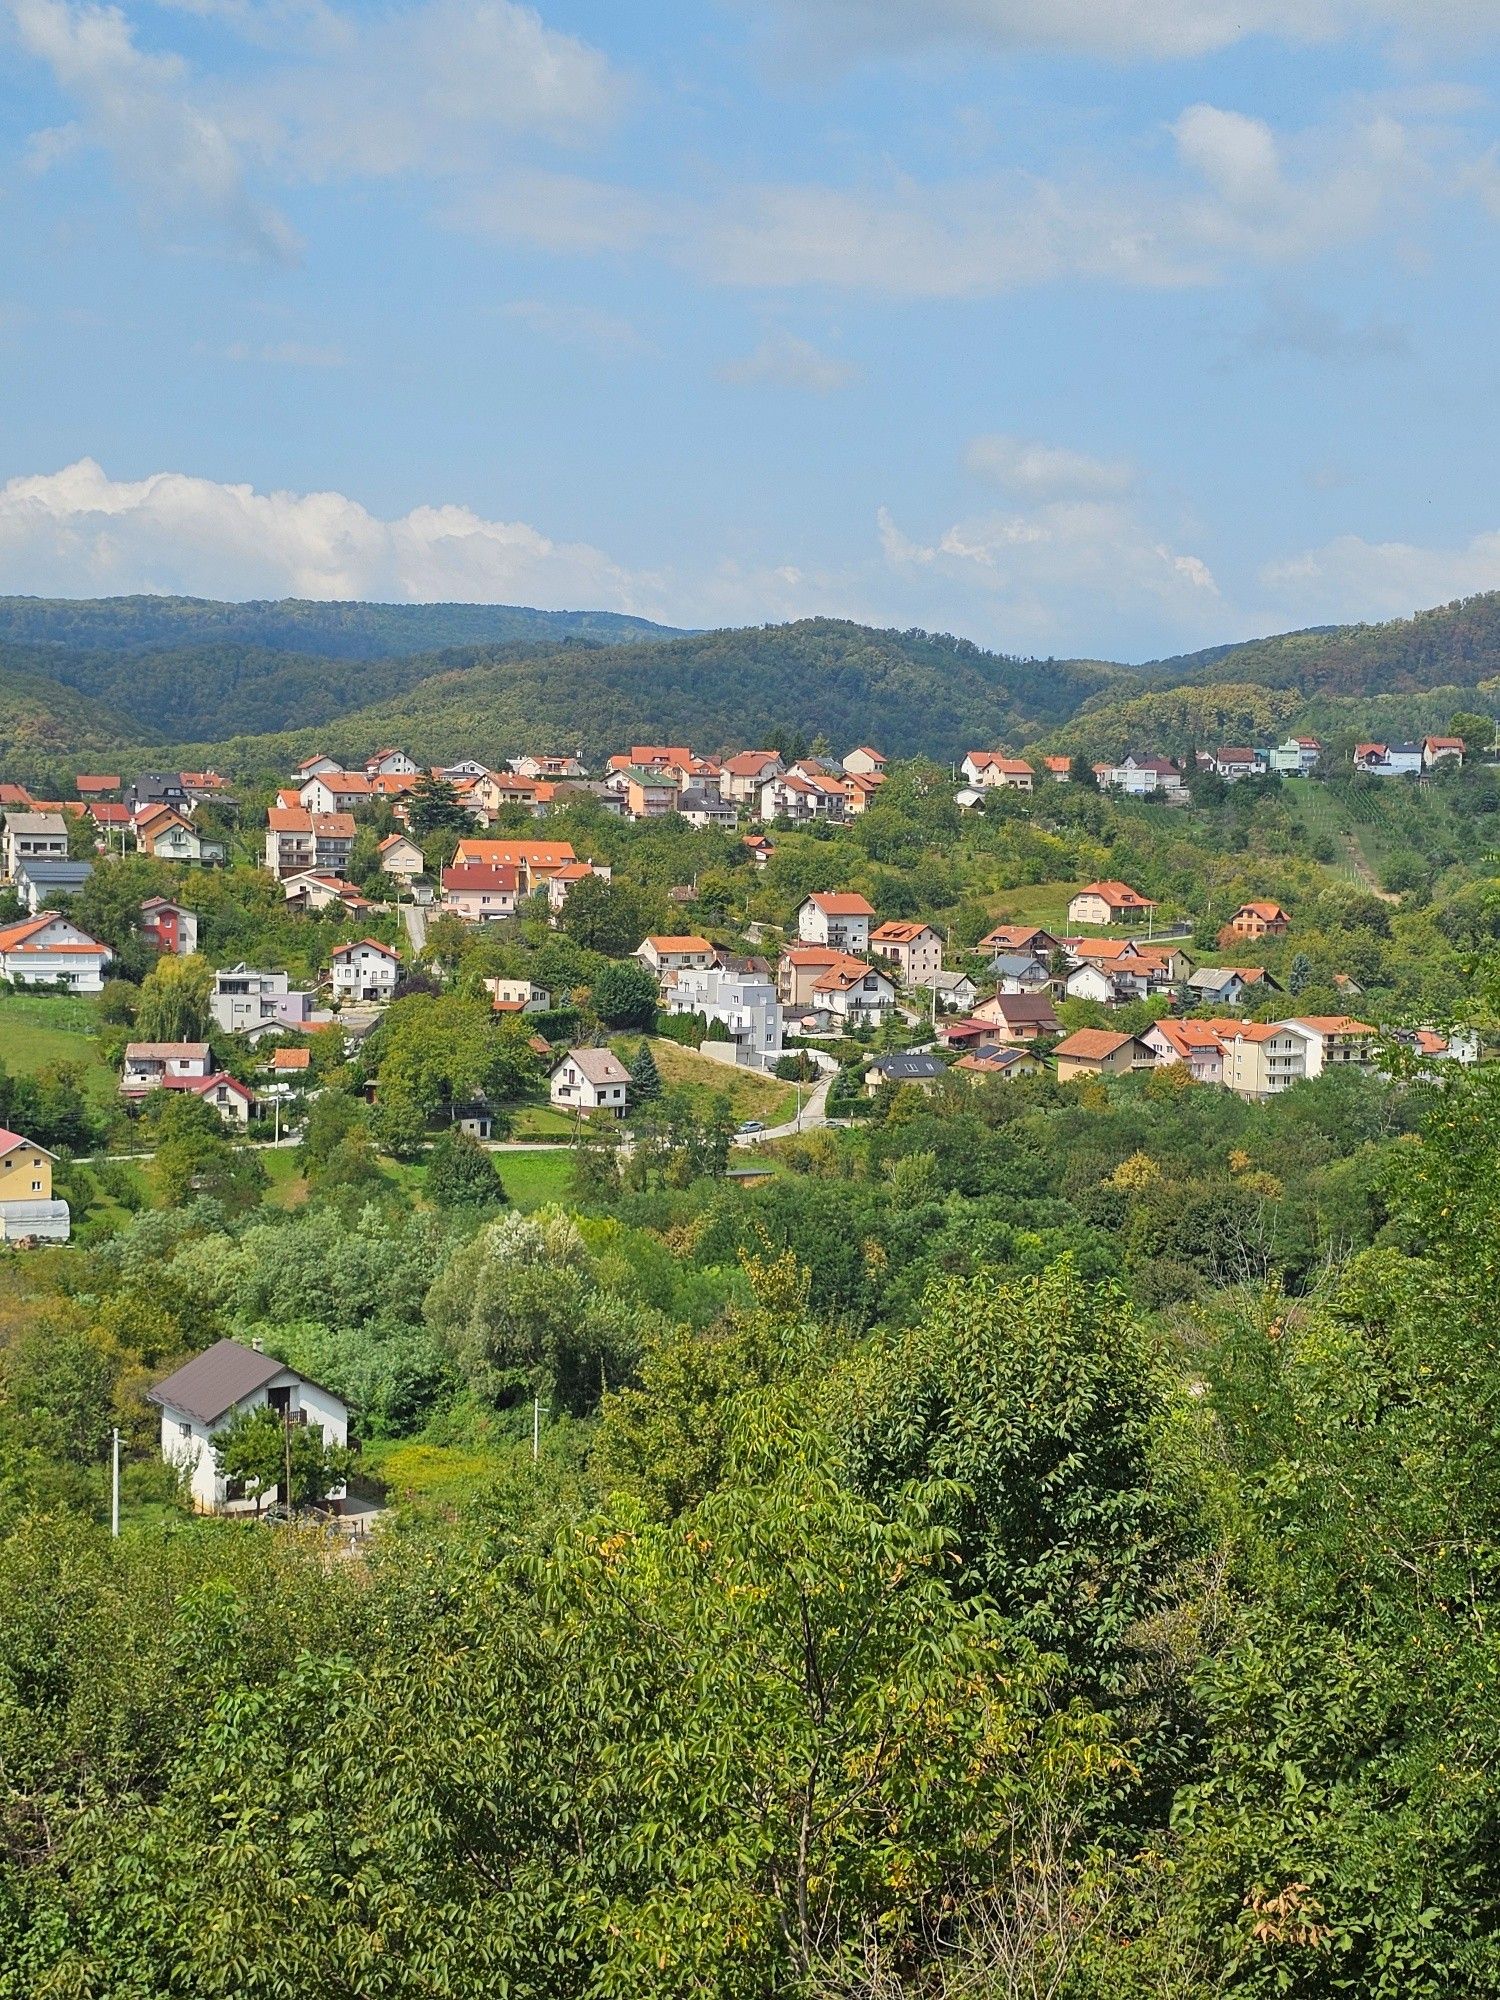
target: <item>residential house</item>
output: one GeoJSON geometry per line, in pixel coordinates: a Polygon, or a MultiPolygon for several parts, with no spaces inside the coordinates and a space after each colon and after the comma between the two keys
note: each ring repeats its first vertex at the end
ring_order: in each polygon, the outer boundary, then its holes
{"type": "Polygon", "coordinates": [[[1257,1101],[1280,1094],[1307,1075],[1307,1040],[1284,1023],[1228,1023],[1218,1028],[1224,1050],[1223,1083],[1240,1096],[1257,1101]]]}
{"type": "Polygon", "coordinates": [[[1249,939],[1283,936],[1287,931],[1291,921],[1289,913],[1279,903],[1268,900],[1252,900],[1241,905],[1230,919],[1229,928],[1238,936],[1249,939]]]}
{"type": "Polygon", "coordinates": [[[1165,1020],[1155,1024],[1140,1037],[1144,1045],[1153,1051],[1158,1066],[1184,1065],[1195,1083],[1219,1085],[1224,1082],[1224,1046],[1218,1033],[1210,1023],[1196,1020],[1165,1020]]]}
{"type": "Polygon", "coordinates": [[[377,851],[382,872],[401,881],[408,881],[424,872],[425,864],[420,846],[408,834],[397,832],[387,836],[378,844],[377,851]]]}
{"type": "Polygon", "coordinates": [[[846,817],[861,817],[875,801],[885,780],[884,773],[861,774],[847,772],[842,779],[846,802],[846,817]]]}
{"type": "Polygon", "coordinates": [[[222,865],[226,858],[226,844],[221,840],[206,836],[183,811],[161,804],[136,813],[134,820],[134,832],[137,850],[156,859],[192,866],[222,865]]]}
{"type": "Polygon", "coordinates": [[[7,810],[3,838],[3,864],[6,879],[13,881],[20,866],[27,861],[64,860],[68,858],[68,833],[66,820],[61,813],[24,811],[7,810]]]}
{"type": "Polygon", "coordinates": [[[483,980],[484,988],[490,993],[493,1011],[499,1013],[533,1014],[549,1011],[552,1004],[551,992],[526,978],[516,979],[490,977],[483,980]]]}
{"type": "Polygon", "coordinates": [[[931,977],[943,970],[943,947],[939,934],[928,925],[907,921],[892,921],[880,925],[869,934],[867,949],[874,954],[897,965],[902,983],[910,987],[926,985],[931,977]]]}
{"type": "Polygon", "coordinates": [[[35,915],[43,909],[56,906],[58,899],[74,896],[85,886],[93,874],[94,864],[87,860],[28,860],[18,863],[12,885],[15,895],[29,914],[35,915]]]}
{"type": "Polygon", "coordinates": [[[265,867],[279,878],[308,873],[342,875],[347,872],[356,832],[354,820],[347,812],[313,812],[302,805],[294,808],[274,807],[268,812],[265,867]]]}
{"type": "Polygon", "coordinates": [[[703,970],[713,966],[715,958],[714,947],[708,939],[695,935],[675,936],[653,935],[645,938],[634,954],[660,981],[688,970],[703,970]]]}
{"type": "Polygon", "coordinates": [[[1422,745],[1414,743],[1369,743],[1356,744],[1353,759],[1356,771],[1382,777],[1420,776],[1424,765],[1422,745]]]}
{"type": "Polygon", "coordinates": [[[1068,1036],[1053,1050],[1059,1082],[1068,1082],[1082,1078],[1119,1076],[1138,1069],[1154,1067],[1155,1053],[1136,1037],[1108,1030],[1082,1029],[1068,1036]]]}
{"type": "Polygon", "coordinates": [[[784,770],[783,758],[777,753],[767,749],[739,753],[726,759],[722,766],[720,785],[722,795],[738,805],[750,806],[754,804],[763,786],[784,770]]]}
{"type": "Polygon", "coordinates": [[[225,1123],[247,1127],[259,1100],[251,1088],[229,1073],[214,1073],[200,1079],[185,1080],[179,1087],[214,1108],[225,1123]]]}
{"type": "Polygon", "coordinates": [[[1278,1025],[1301,1038],[1306,1049],[1305,1074],[1314,1079],[1326,1070],[1353,1067],[1367,1069],[1373,1066],[1377,1052],[1377,1029],[1345,1015],[1293,1018],[1278,1025]]]}
{"type": "Polygon", "coordinates": [[[420,766],[404,751],[388,747],[376,752],[366,760],[364,769],[367,775],[373,777],[381,776],[414,777],[420,775],[420,766]]]}
{"type": "Polygon", "coordinates": [[[1429,771],[1441,764],[1449,763],[1461,767],[1464,760],[1465,746],[1462,738],[1430,736],[1423,740],[1422,759],[1424,770],[1429,771]]]}
{"type": "Polygon", "coordinates": [[[88,803],[85,814],[96,830],[96,847],[111,849],[118,836],[120,853],[124,853],[127,837],[133,834],[133,821],[128,808],[123,803],[107,800],[88,803]]]}
{"type": "Polygon", "coordinates": [[[845,774],[859,776],[881,776],[885,773],[888,760],[884,754],[868,746],[861,746],[852,751],[842,759],[845,774]]]}
{"type": "Polygon", "coordinates": [[[312,813],[347,813],[369,805],[377,795],[373,782],[366,773],[338,773],[312,775],[298,788],[299,803],[312,813]]]}
{"type": "Polygon", "coordinates": [[[113,956],[108,947],[87,935],[81,928],[56,912],[41,912],[18,923],[0,927],[0,977],[15,984],[60,986],[79,993],[97,993],[102,990],[104,971],[113,956]]]}
{"type": "Polygon", "coordinates": [[[298,785],[304,783],[309,777],[325,774],[337,775],[342,773],[342,766],[333,758],[324,753],[319,753],[302,761],[296,768],[294,776],[298,785]]]}
{"type": "Polygon", "coordinates": [[[627,1104],[630,1076],[625,1066],[613,1052],[605,1048],[576,1048],[565,1053],[552,1068],[549,1079],[549,1098],[554,1106],[583,1115],[602,1109],[623,1117],[627,1104]]]}
{"type": "Polygon", "coordinates": [[[872,1097],[883,1083],[910,1085],[929,1091],[947,1074],[947,1066],[935,1056],[925,1053],[894,1053],[875,1057],[870,1064],[865,1076],[865,1094],[872,1097]]]}
{"type": "Polygon", "coordinates": [[[868,901],[860,894],[823,892],[811,895],[804,900],[797,912],[798,935],[801,941],[851,953],[869,950],[871,925],[876,913],[868,901]]]}
{"type": "Polygon", "coordinates": [[[1272,751],[1270,763],[1273,771],[1280,775],[1304,777],[1309,776],[1320,760],[1323,748],[1317,738],[1306,737],[1291,737],[1272,751]]]}
{"type": "Polygon", "coordinates": [[[1132,983],[1118,976],[1112,965],[1088,961],[1070,967],[1062,982],[1062,993],[1067,999],[1086,1001],[1112,1007],[1140,997],[1132,983]]]}
{"type": "Polygon", "coordinates": [[[196,952],[198,945],[198,920],[195,913],[163,897],[155,896],[145,899],[140,906],[140,928],[142,935],[164,954],[185,955],[196,952]]]}
{"type": "Polygon", "coordinates": [[[954,796],[954,803],[961,813],[969,814],[982,809],[985,803],[986,793],[968,786],[959,789],[954,796]]]}
{"type": "Polygon", "coordinates": [[[610,868],[589,863],[572,862],[557,870],[546,883],[546,892],[549,911],[554,921],[563,908],[570,892],[580,881],[594,875],[609,879],[611,872],[610,868]]]}
{"type": "Polygon", "coordinates": [[[833,952],[834,962],[811,982],[811,1002],[839,1017],[847,1027],[862,1022],[877,1024],[894,1008],[896,1000],[895,987],[885,975],[871,968],[862,960],[833,952]]]}
{"type": "Polygon", "coordinates": [[[757,870],[763,870],[768,866],[775,853],[775,845],[763,836],[751,833],[742,837],[742,842],[757,870]]]}
{"type": "Polygon", "coordinates": [[[1054,982],[1049,964],[1024,953],[1001,953],[994,954],[989,963],[989,970],[996,979],[998,991],[1010,993],[1045,993],[1053,990],[1054,982]]]}
{"type": "Polygon", "coordinates": [[[519,893],[519,873],[514,865],[499,865],[482,862],[461,862],[441,869],[442,910],[470,923],[485,923],[513,916],[519,893]]]}
{"type": "Polygon", "coordinates": [[[1068,756],[1052,754],[1044,757],[1042,761],[1049,782],[1061,784],[1071,782],[1072,761],[1068,756]]]}
{"type": "Polygon", "coordinates": [[[934,996],[934,1007],[937,1012],[968,1014],[979,998],[979,988],[968,972],[938,969],[911,983],[928,991],[934,996]]]}
{"type": "Polygon", "coordinates": [[[680,816],[690,824],[699,829],[715,827],[733,829],[738,823],[738,814],[735,805],[716,792],[694,785],[682,789],[677,796],[676,809],[680,816]]]}
{"type": "Polygon", "coordinates": [[[979,1047],[960,1055],[952,1066],[953,1072],[977,1083],[990,1078],[1013,1081],[1022,1077],[1046,1074],[1044,1064],[1033,1052],[1023,1048],[979,1047]]]}
{"type": "MultiPolygon", "coordinates": [[[[237,1419],[267,1405],[288,1426],[312,1426],[320,1430],[326,1444],[344,1447],[348,1440],[348,1410],[343,1400],[299,1371],[257,1348],[223,1338],[148,1390],[148,1399],[161,1410],[160,1448],[163,1460],[183,1477],[197,1512],[222,1513],[243,1501],[239,1488],[220,1471],[213,1441],[237,1419]]],[[[274,1488],[256,1495],[256,1508],[272,1498],[289,1499],[274,1488]]]]}
{"type": "Polygon", "coordinates": [[[1161,794],[1171,799],[1179,799],[1186,796],[1185,781],[1177,766],[1166,759],[1153,756],[1137,756],[1132,753],[1119,762],[1098,764],[1094,767],[1096,782],[1102,787],[1121,791],[1130,796],[1145,797],[1161,794]]]}
{"type": "Polygon", "coordinates": [[[338,906],[356,915],[374,908],[374,904],[343,877],[310,871],[304,874],[288,877],[283,882],[285,900],[289,906],[301,910],[321,911],[338,906]]]}
{"type": "MultiPolygon", "coordinates": [[[[453,784],[463,780],[474,781],[489,775],[489,768],[475,758],[464,758],[440,767],[434,774],[453,784]]],[[[517,768],[513,761],[511,769],[517,768]]]]}
{"type": "Polygon", "coordinates": [[[210,1014],[222,1032],[246,1035],[253,1043],[269,1033],[303,1029],[315,1024],[311,993],[290,988],[289,975],[283,971],[260,971],[242,963],[216,971],[209,1001],[210,1014]]]}
{"type": "Polygon", "coordinates": [[[1146,920],[1159,905],[1124,883],[1114,879],[1090,883],[1071,898],[1068,908],[1069,924],[1130,925],[1146,920]]]}
{"type": "MultiPolygon", "coordinates": [[[[586,769],[576,754],[563,752],[539,755],[527,754],[510,760],[510,768],[516,775],[527,778],[552,780],[579,779],[586,777],[586,769]]],[[[475,771],[476,776],[483,774],[475,771]]]]}
{"type": "Polygon", "coordinates": [[[757,814],[764,823],[784,819],[796,826],[822,821],[838,823],[846,818],[847,799],[841,782],[819,777],[810,777],[794,770],[776,775],[761,786],[758,795],[757,814]]]}
{"type": "Polygon", "coordinates": [[[1011,789],[1028,793],[1034,789],[1035,775],[1031,765],[1025,760],[997,752],[969,751],[959,767],[970,786],[982,791],[996,788],[1011,789]]]}
{"type": "MultiPolygon", "coordinates": [[[[543,889],[560,871],[577,865],[577,857],[568,842],[517,839],[465,837],[458,842],[454,857],[455,864],[475,862],[514,868],[517,872],[519,895],[523,898],[543,889]]],[[[592,872],[607,876],[607,869],[595,867],[592,872]]]]}
{"type": "Polygon", "coordinates": [[[783,1052],[784,1030],[783,1015],[776,987],[766,969],[752,969],[753,962],[745,961],[733,966],[680,969],[665,995],[668,1014],[701,1016],[727,1031],[737,1065],[769,1067],[783,1052]]]}
{"type": "Polygon", "coordinates": [[[126,802],[133,817],[138,817],[145,808],[162,804],[180,812],[190,812],[194,803],[192,793],[179,772],[149,772],[138,775],[131,783],[126,794],[126,802]]]}
{"type": "MultiPolygon", "coordinates": [[[[1171,990],[1186,978],[1191,968],[1186,954],[1173,944],[1150,944],[1131,939],[1081,939],[1066,940],[1063,948],[1073,968],[1094,966],[1109,973],[1129,998],[1146,997],[1171,990]]],[[[1074,997],[1086,997],[1079,989],[1074,997]]]]}
{"type": "Polygon", "coordinates": [[[1280,991],[1278,984],[1262,968],[1228,967],[1204,967],[1192,971],[1185,982],[1197,1002],[1236,1008],[1247,1004],[1254,1005],[1269,991],[1280,991]]]}
{"type": "Polygon", "coordinates": [[[34,808],[36,801],[25,787],[8,781],[0,781],[0,808],[8,811],[12,809],[28,810],[34,808]]]}
{"type": "Polygon", "coordinates": [[[1003,1044],[1025,1043],[1061,1033],[1061,1025],[1049,996],[1002,992],[976,1005],[971,1018],[986,1023],[994,1029],[994,1040],[1003,1044]]]}
{"type": "Polygon", "coordinates": [[[1227,782],[1235,782],[1260,775],[1263,767],[1259,754],[1255,749],[1246,747],[1228,747],[1219,749],[1214,756],[1214,770],[1219,777],[1227,782]]]}
{"type": "Polygon", "coordinates": [[[111,799],[121,791],[122,779],[118,774],[78,774],[75,779],[75,789],[82,800],[111,799]]]}
{"type": "Polygon", "coordinates": [[[197,1042],[160,1043],[133,1042],[126,1045],[119,1089],[126,1096],[142,1096],[156,1089],[173,1087],[187,1081],[200,1081],[212,1074],[212,1058],[209,1044],[197,1042]]]}
{"type": "Polygon", "coordinates": [[[67,1242],[70,1232],[70,1212],[66,1201],[52,1198],[53,1153],[19,1134],[0,1127],[0,1244],[32,1241],[67,1242]]]}
{"type": "Polygon", "coordinates": [[[978,953],[1025,954],[1046,961],[1059,950],[1061,940],[1043,929],[1033,926],[1006,923],[998,925],[979,940],[974,949],[978,953]]]}
{"type": "Polygon", "coordinates": [[[400,964],[397,952],[379,941],[367,938],[334,947],[330,954],[330,981],[335,999],[345,1003],[367,1003],[388,1000],[399,978],[400,964]]]}
{"type": "Polygon", "coordinates": [[[678,785],[674,774],[659,768],[655,770],[632,770],[625,775],[624,793],[628,815],[633,820],[638,821],[669,816],[677,810],[678,785]]]}

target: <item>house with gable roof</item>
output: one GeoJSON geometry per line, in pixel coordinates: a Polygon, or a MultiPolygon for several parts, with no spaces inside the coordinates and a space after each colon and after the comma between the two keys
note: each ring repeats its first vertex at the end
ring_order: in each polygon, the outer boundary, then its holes
{"type": "MultiPolygon", "coordinates": [[[[326,1443],[342,1447],[348,1443],[348,1407],[338,1395],[258,1347],[223,1338],[147,1390],[147,1399],[161,1411],[160,1447],[162,1459],[182,1475],[197,1511],[210,1514],[232,1511],[241,1498],[219,1467],[213,1441],[238,1419],[266,1405],[289,1426],[313,1426],[321,1431],[326,1443]]],[[[255,1504],[257,1509],[271,1495],[261,1494],[255,1504]]],[[[329,1497],[341,1498],[341,1488],[329,1497]]]]}

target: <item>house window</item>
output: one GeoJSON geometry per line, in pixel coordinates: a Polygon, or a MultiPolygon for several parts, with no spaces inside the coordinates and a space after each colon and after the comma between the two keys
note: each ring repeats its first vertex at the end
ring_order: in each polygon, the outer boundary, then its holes
{"type": "Polygon", "coordinates": [[[182,1421],[179,1424],[179,1435],[183,1438],[190,1438],[192,1433],[192,1428],[190,1422],[182,1421]]]}

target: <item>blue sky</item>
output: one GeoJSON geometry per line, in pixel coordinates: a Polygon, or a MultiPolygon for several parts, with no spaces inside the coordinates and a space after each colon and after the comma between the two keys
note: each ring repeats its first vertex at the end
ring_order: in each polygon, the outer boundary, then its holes
{"type": "Polygon", "coordinates": [[[1499,0],[684,0],[550,0],[538,11],[510,0],[127,0],[0,0],[0,591],[463,598],[616,608],[690,624],[759,622],[819,612],[960,632],[1005,650],[1141,658],[1303,623],[1388,617],[1500,584],[1500,362],[1495,335],[1500,235],[1499,0]]]}

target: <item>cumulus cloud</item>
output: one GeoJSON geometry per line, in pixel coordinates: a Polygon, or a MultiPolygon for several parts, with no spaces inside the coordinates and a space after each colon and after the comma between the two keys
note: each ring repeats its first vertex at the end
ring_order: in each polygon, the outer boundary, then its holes
{"type": "Polygon", "coordinates": [[[964,458],[970,471],[1017,497],[1032,499],[1083,498],[1120,494],[1128,490],[1134,478],[1130,466],[1122,461],[1102,460],[1068,448],[1002,434],[988,434],[973,439],[964,458]]]}
{"type": "Polygon", "coordinates": [[[853,364],[822,352],[812,342],[783,330],[769,333],[749,355],[726,363],[717,371],[721,380],[733,385],[789,388],[825,395],[845,387],[857,379],[859,371],[853,364]]]}
{"type": "Polygon", "coordinates": [[[1200,557],[1173,549],[1126,503],[1101,499],[1069,498],[1046,501],[1026,511],[994,512],[960,520],[929,540],[918,540],[903,531],[887,508],[880,511],[877,526],[886,564],[896,571],[921,571],[984,597],[1002,615],[1006,629],[1028,644],[1044,646],[1099,644],[1097,635],[1127,615],[1191,637],[1209,636],[1223,623],[1223,608],[1214,575],[1200,557]]]}
{"type": "Polygon", "coordinates": [[[584,606],[636,611],[657,600],[659,579],[633,574],[589,544],[556,542],[525,523],[488,520],[459,505],[421,506],[396,519],[382,520],[343,494],[268,492],[167,471],[138,481],[115,481],[87,458],[54,474],[12,479],[0,489],[0,590],[66,596],[159,591],[234,598],[289,595],[317,599],[523,602],[545,608],[584,606]]]}
{"type": "Polygon", "coordinates": [[[1376,543],[1356,535],[1341,536],[1320,547],[1265,567],[1260,578],[1280,609],[1320,622],[1365,621],[1408,616],[1422,609],[1500,587],[1500,530],[1487,530],[1453,547],[1437,547],[1393,541],[1376,543]]]}
{"type": "Polygon", "coordinates": [[[1052,51],[1117,60],[1200,57],[1256,37],[1308,45],[1358,33],[1399,31],[1403,40],[1474,43],[1494,36],[1497,26],[1492,0],[1423,0],[1419,10],[1404,0],[794,0],[779,0],[772,10],[788,32],[846,60],[859,55],[950,43],[1012,51],[1052,51]]]}
{"type": "Polygon", "coordinates": [[[186,64],[178,56],[141,50],[125,17],[117,8],[59,0],[3,0],[22,50],[49,68],[58,86],[76,108],[76,124],[65,132],[39,135],[31,147],[31,165],[40,171],[78,144],[105,150],[121,182],[133,192],[143,217],[152,228],[208,230],[240,252],[259,259],[288,260],[297,254],[297,238],[285,219],[250,193],[242,158],[223,127],[196,92],[186,64]]]}

